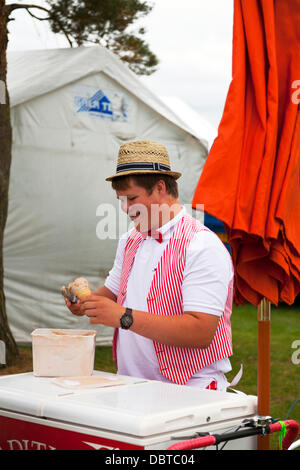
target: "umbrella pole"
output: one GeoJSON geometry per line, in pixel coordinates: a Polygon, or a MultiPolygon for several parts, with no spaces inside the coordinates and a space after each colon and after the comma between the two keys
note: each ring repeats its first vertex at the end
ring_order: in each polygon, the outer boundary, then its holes
{"type": "MultiPolygon", "coordinates": [[[[271,304],[268,299],[264,298],[260,303],[258,307],[258,353],[257,376],[258,406],[258,414],[264,416],[270,416],[270,331],[271,309],[271,304]]],[[[258,450],[269,450],[269,437],[268,435],[264,437],[258,435],[258,450]]]]}

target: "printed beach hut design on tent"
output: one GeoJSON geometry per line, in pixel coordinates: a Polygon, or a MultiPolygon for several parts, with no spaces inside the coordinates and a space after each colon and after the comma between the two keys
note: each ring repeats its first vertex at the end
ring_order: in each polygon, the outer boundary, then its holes
{"type": "MultiPolygon", "coordinates": [[[[30,333],[37,328],[85,328],[90,326],[86,319],[74,317],[67,311],[59,288],[79,276],[87,277],[93,290],[100,286],[112,265],[119,237],[130,227],[125,214],[119,215],[115,193],[105,178],[115,172],[118,149],[124,141],[145,139],[156,140],[164,144],[169,151],[172,167],[183,174],[179,181],[180,199],[185,204],[191,204],[194,191],[211,143],[212,127],[204,122],[196,130],[146,87],[114,54],[99,46],[64,49],[8,52],[8,85],[10,96],[13,133],[13,149],[9,195],[9,209],[4,241],[5,291],[8,317],[13,334],[18,342],[31,342],[30,333]]],[[[112,329],[97,326],[97,341],[103,344],[111,341],[112,329]]]]}

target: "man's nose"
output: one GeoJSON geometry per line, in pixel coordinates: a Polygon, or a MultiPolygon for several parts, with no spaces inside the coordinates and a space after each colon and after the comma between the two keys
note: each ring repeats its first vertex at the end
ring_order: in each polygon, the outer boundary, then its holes
{"type": "Polygon", "coordinates": [[[121,201],[121,209],[128,214],[128,203],[127,198],[122,200],[121,201]]]}

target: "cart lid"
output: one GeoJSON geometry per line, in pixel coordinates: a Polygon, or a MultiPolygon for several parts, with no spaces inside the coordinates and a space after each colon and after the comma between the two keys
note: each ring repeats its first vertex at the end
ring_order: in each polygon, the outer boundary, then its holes
{"type": "Polygon", "coordinates": [[[0,407],[33,415],[85,426],[108,430],[124,434],[143,437],[189,428],[200,425],[223,422],[230,425],[230,420],[256,415],[257,398],[240,393],[221,392],[158,382],[126,377],[126,384],[112,387],[75,391],[64,389],[56,385],[48,378],[35,377],[31,374],[20,374],[0,379],[0,407]]]}
{"type": "MultiPolygon", "coordinates": [[[[35,377],[31,371],[30,373],[15,374],[4,376],[0,376],[0,408],[32,415],[33,416],[44,417],[43,411],[46,403],[61,397],[73,395],[79,393],[84,394],[87,390],[73,390],[59,386],[53,382],[54,378],[44,377],[35,377]]],[[[135,383],[145,381],[139,378],[117,376],[123,378],[125,384],[135,383]]],[[[98,371],[94,371],[93,375],[116,378],[116,374],[98,371]]]]}

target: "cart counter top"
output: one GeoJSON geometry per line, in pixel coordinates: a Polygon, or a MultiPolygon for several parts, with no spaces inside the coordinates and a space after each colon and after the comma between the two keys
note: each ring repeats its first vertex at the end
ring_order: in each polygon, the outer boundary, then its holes
{"type": "Polygon", "coordinates": [[[171,384],[112,374],[98,371],[94,371],[93,375],[111,379],[113,383],[109,386],[97,386],[75,389],[60,386],[55,382],[54,378],[36,377],[32,373],[28,373],[4,376],[0,377],[0,409],[21,413],[47,419],[53,419],[64,422],[138,436],[144,437],[166,432],[189,428],[199,425],[226,422],[236,418],[250,417],[256,414],[257,404],[257,398],[238,392],[221,392],[171,384]]]}

